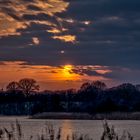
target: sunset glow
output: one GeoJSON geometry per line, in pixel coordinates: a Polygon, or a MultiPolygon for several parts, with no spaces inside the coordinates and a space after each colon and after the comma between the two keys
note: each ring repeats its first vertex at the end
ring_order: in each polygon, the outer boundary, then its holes
{"type": "MultiPolygon", "coordinates": [[[[37,65],[28,65],[27,62],[19,61],[12,62],[8,61],[9,62],[1,62],[0,67],[0,71],[1,75],[0,80],[0,85],[4,87],[6,86],[8,82],[12,81],[16,81],[20,79],[28,77],[31,78],[35,79],[40,83],[44,83],[43,84],[40,89],[44,89],[48,88],[53,85],[53,88],[56,89],[61,85],[62,87],[60,88],[64,89],[69,87],[68,86],[72,88],[73,86],[75,87],[79,87],[82,82],[87,79],[92,80],[98,80],[98,79],[102,80],[106,80],[107,79],[102,76],[88,76],[85,71],[85,73],[84,74],[85,69],[87,72],[89,69],[92,72],[96,71],[96,66],[93,66],[91,70],[91,66],[87,66],[86,67],[70,65],[56,66],[37,65]],[[90,67],[90,69],[88,68],[90,67]],[[83,71],[83,75],[82,73],[83,71]]],[[[100,67],[100,69],[104,69],[104,67],[100,67]]]]}
{"type": "Polygon", "coordinates": [[[0,74],[1,72],[0,81],[0,88],[5,86],[11,81],[17,81],[22,78],[33,78],[39,83],[42,89],[49,89],[53,90],[57,89],[78,88],[83,82],[90,82],[94,80],[100,80],[111,86],[121,83],[132,83],[139,84],[140,66],[138,62],[140,58],[139,23],[139,8],[135,5],[139,5],[139,1],[129,2],[121,1],[117,2],[104,0],[95,1],[91,0],[86,1],[78,0],[79,1],[74,0],[70,1],[66,0],[0,0],[0,74]],[[131,8],[131,12],[127,11],[131,8]]]}
{"type": "Polygon", "coordinates": [[[77,75],[72,73],[73,66],[71,65],[65,65],[64,67],[63,65],[63,69],[62,73],[63,71],[62,75],[66,78],[68,79],[66,80],[76,80],[77,79],[77,75]]]}

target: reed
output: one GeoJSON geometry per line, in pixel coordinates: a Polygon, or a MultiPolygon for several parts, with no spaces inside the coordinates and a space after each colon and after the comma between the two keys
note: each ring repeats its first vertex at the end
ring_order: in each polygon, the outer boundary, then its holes
{"type": "MultiPolygon", "coordinates": [[[[27,140],[27,138],[25,139],[24,135],[25,135],[22,130],[21,124],[16,120],[15,124],[11,124],[11,128],[10,129],[4,128],[6,127],[0,128],[0,140],[27,140]]],[[[101,137],[100,140],[133,140],[133,137],[129,132],[125,131],[123,132],[122,136],[119,137],[119,136],[116,132],[113,126],[109,126],[107,122],[108,121],[104,121],[103,123],[103,127],[104,129],[101,137]]],[[[47,122],[41,134],[36,134],[37,138],[38,139],[36,139],[31,135],[28,140],[60,140],[64,140],[61,134],[61,127],[57,132],[54,128],[52,124],[47,124],[47,122]]],[[[94,138],[90,138],[89,136],[85,134],[81,134],[79,135],[75,133],[74,132],[71,136],[69,135],[68,134],[65,140],[94,140],[94,138]]]]}
{"type": "Polygon", "coordinates": [[[112,126],[110,127],[107,122],[108,121],[104,121],[103,126],[104,130],[102,136],[101,135],[101,140],[133,140],[133,136],[127,131],[124,131],[122,135],[122,136],[119,137],[117,133],[115,131],[114,126],[112,126]]]}

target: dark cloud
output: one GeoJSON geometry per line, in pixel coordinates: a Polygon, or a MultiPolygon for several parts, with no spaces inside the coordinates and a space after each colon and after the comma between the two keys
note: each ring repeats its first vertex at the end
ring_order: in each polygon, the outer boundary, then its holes
{"type": "Polygon", "coordinates": [[[131,82],[136,84],[140,82],[138,78],[138,75],[140,75],[140,70],[138,69],[131,69],[119,67],[118,67],[111,68],[112,72],[110,73],[106,73],[104,76],[107,78],[113,79],[115,81],[119,81],[120,83],[124,83],[131,82]]]}
{"type": "MultiPolygon", "coordinates": [[[[21,60],[26,61],[30,64],[41,65],[48,65],[55,66],[67,64],[80,65],[96,65],[109,66],[113,72],[105,75],[106,77],[114,79],[121,80],[125,79],[133,81],[139,81],[137,76],[139,75],[140,63],[139,64],[140,56],[140,42],[139,38],[140,34],[140,1],[136,0],[92,0],[70,0],[64,3],[60,2],[57,8],[55,3],[51,3],[54,7],[54,9],[47,7],[50,11],[44,11],[44,7],[33,3],[34,1],[22,0],[23,5],[22,9],[27,8],[27,11],[23,10],[18,10],[22,7],[14,7],[12,0],[0,0],[0,7],[1,19],[6,15],[8,19],[2,20],[7,23],[11,18],[14,19],[14,23],[7,25],[7,32],[3,31],[0,36],[0,61],[11,60],[21,60]],[[37,39],[39,44],[37,46],[32,42],[34,36],[37,39]],[[122,68],[128,68],[131,72],[123,70],[122,68]],[[65,50],[65,53],[61,54],[61,50],[65,50]],[[70,41],[66,43],[69,38],[70,41]],[[52,38],[55,36],[57,39],[52,38]],[[119,69],[115,68],[119,66],[119,69]],[[62,4],[64,7],[62,8],[62,4]],[[89,23],[85,21],[89,21],[89,23]]],[[[79,74],[95,75],[101,75],[95,71],[84,70],[79,74]]],[[[79,70],[76,69],[72,72],[79,73],[79,70]]],[[[35,0],[37,4],[40,1],[35,0]]],[[[3,21],[1,25],[4,25],[3,21]]],[[[17,6],[21,6],[20,4],[17,6]]]]}

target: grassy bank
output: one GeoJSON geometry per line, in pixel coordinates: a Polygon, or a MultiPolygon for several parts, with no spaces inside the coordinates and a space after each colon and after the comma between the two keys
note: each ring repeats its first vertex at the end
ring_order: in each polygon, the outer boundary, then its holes
{"type": "Polygon", "coordinates": [[[101,120],[105,119],[110,120],[140,120],[140,112],[120,112],[104,113],[89,114],[87,113],[68,113],[64,112],[58,113],[54,112],[56,113],[52,112],[46,112],[42,113],[36,114],[30,117],[30,119],[71,119],[86,120],[101,120]]]}

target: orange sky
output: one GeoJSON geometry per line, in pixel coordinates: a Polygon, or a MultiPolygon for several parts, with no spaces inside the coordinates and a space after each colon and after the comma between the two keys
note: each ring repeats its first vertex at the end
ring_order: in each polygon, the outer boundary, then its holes
{"type": "MultiPolygon", "coordinates": [[[[24,55],[18,53],[15,55],[12,54],[11,57],[16,57],[15,60],[19,60],[19,56],[24,56],[23,60],[29,61],[33,58],[37,58],[36,60],[40,62],[39,65],[31,65],[24,61],[13,61],[11,58],[7,59],[11,56],[9,54],[7,58],[5,54],[17,52],[13,50],[12,51],[6,49],[6,53],[1,51],[5,58],[10,61],[5,61],[5,59],[1,59],[0,64],[0,74],[1,72],[0,81],[0,87],[5,88],[8,83],[12,81],[17,81],[23,78],[32,78],[36,80],[39,84],[42,90],[54,90],[59,89],[78,88],[84,82],[92,80],[101,80],[105,81],[110,79],[105,78],[104,74],[112,72],[106,66],[88,65],[83,65],[63,64],[68,61],[67,56],[71,51],[66,50],[70,48],[63,46],[73,46],[71,49],[78,49],[78,47],[73,48],[75,45],[80,43],[76,34],[77,31],[82,33],[89,27],[93,24],[92,19],[91,21],[86,19],[78,20],[70,16],[59,16],[59,14],[67,12],[70,6],[70,2],[63,0],[51,0],[45,1],[41,0],[37,0],[25,2],[21,2],[17,0],[9,0],[9,2],[5,4],[3,0],[0,5],[1,9],[5,8],[9,9],[12,13],[8,13],[4,10],[0,10],[0,39],[13,37],[11,42],[15,44],[17,43],[18,47],[21,52],[27,51],[27,53],[24,55]],[[37,48],[41,53],[41,55],[30,56],[37,48]],[[46,40],[50,41],[50,40],[54,41],[49,46],[54,46],[50,49],[48,48],[46,40]],[[42,59],[45,59],[45,62],[50,61],[50,65],[41,65],[42,59]],[[39,35],[42,31],[46,33],[44,44],[43,44],[44,33],[42,37],[39,35]],[[51,54],[57,50],[55,56],[58,56],[60,58],[51,58],[55,54],[51,54]],[[58,43],[64,43],[62,46],[56,49],[58,43]],[[51,61],[56,61],[55,66],[51,65],[51,61]],[[45,49],[48,49],[45,54],[44,51],[42,46],[45,46],[45,49]],[[32,28],[33,25],[39,25],[38,28],[32,28]],[[70,31],[76,27],[76,33],[70,31]],[[63,62],[58,64],[57,60],[61,59],[63,62]],[[28,54],[28,49],[31,49],[30,54],[28,54]],[[23,46],[20,42],[26,43],[23,46]],[[29,41],[25,42],[25,37],[29,41]],[[40,28],[41,26],[44,27],[43,30],[40,28]],[[36,57],[42,57],[41,60],[36,57]],[[33,18],[27,18],[28,16],[33,18]],[[52,44],[56,42],[56,45],[52,44]],[[23,39],[19,39],[23,37],[23,39]],[[46,56],[49,58],[45,58],[46,56]],[[92,73],[94,74],[87,74],[92,73]]],[[[8,48],[13,48],[16,46],[10,43],[8,48]]],[[[6,40],[5,43],[9,43],[10,42],[6,40]]],[[[31,61],[35,64],[38,64],[35,62],[31,61]]]]}
{"type": "Polygon", "coordinates": [[[55,66],[37,65],[29,65],[25,63],[27,62],[17,61],[13,61],[15,62],[8,61],[10,62],[1,62],[0,69],[1,76],[0,79],[1,82],[0,83],[1,87],[5,87],[9,81],[17,81],[23,78],[32,78],[34,79],[40,84],[41,90],[53,90],[60,89],[77,88],[85,81],[88,79],[89,80],[108,80],[101,76],[88,76],[87,74],[81,73],[82,70],[92,68],[92,70],[102,74],[110,72],[108,69],[104,70],[98,69],[102,66],[86,66],[86,67],[70,65],[70,64],[62,66],[55,66]],[[73,71],[76,69],[77,72],[73,71]]]}

